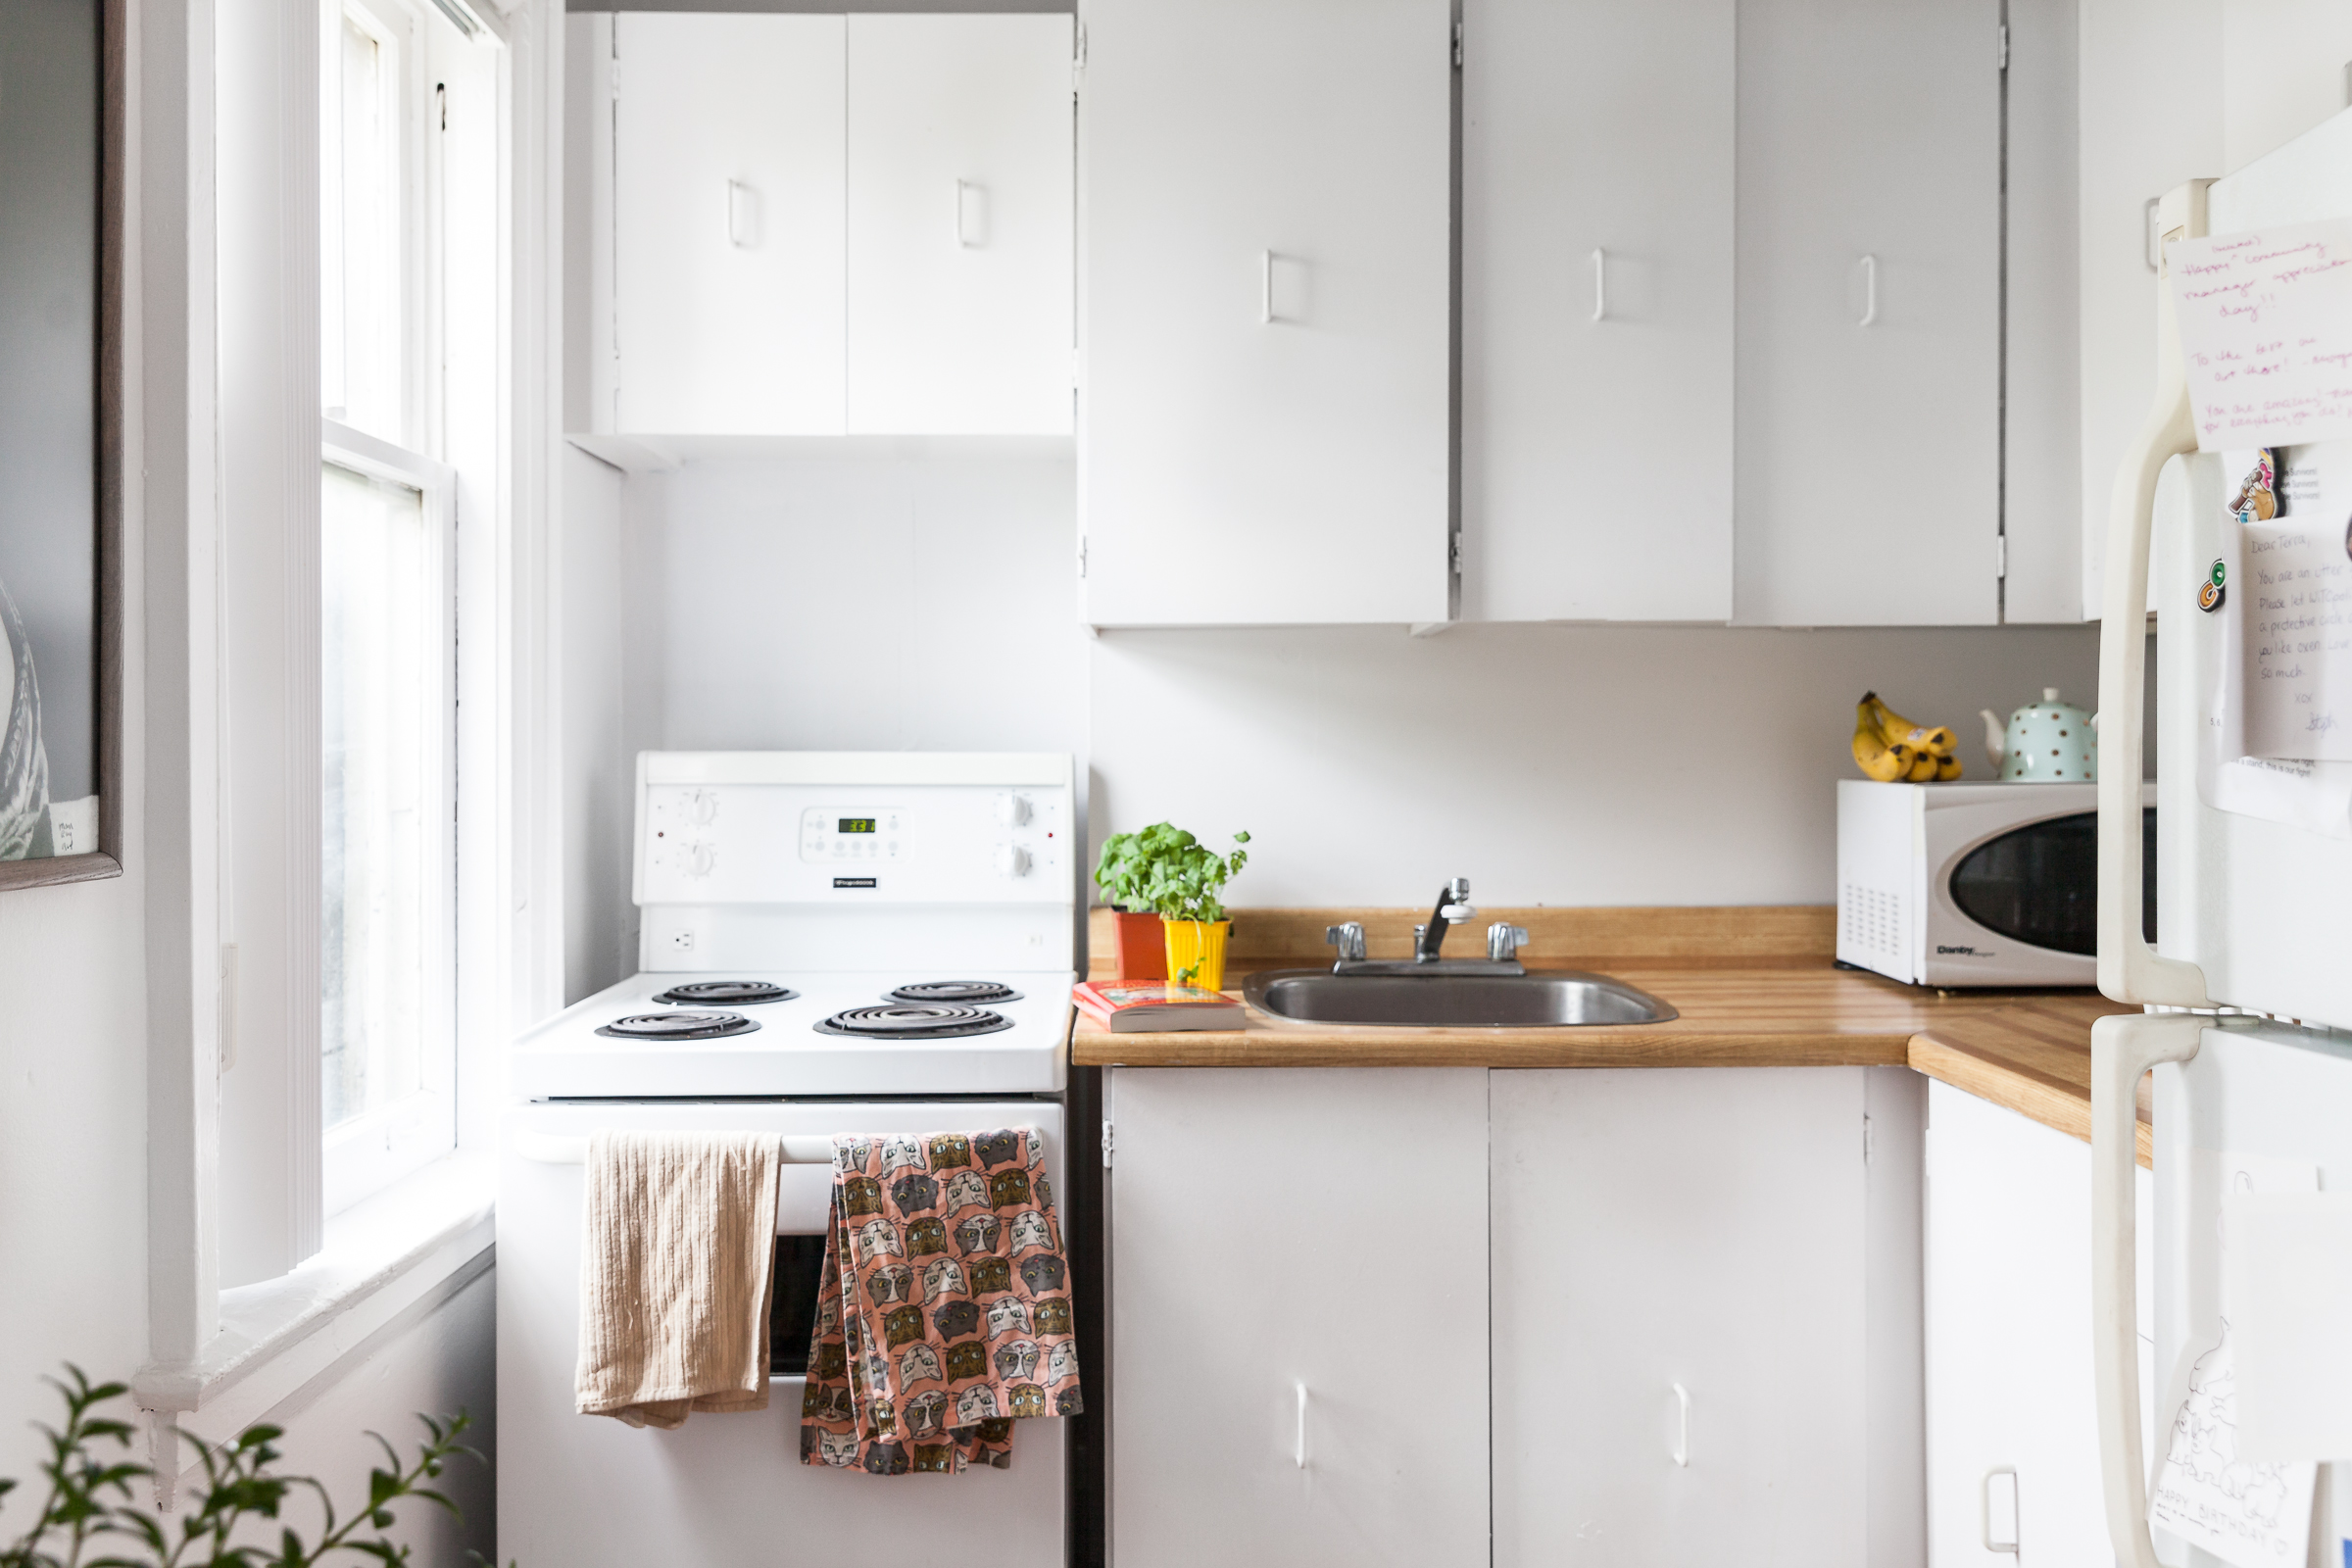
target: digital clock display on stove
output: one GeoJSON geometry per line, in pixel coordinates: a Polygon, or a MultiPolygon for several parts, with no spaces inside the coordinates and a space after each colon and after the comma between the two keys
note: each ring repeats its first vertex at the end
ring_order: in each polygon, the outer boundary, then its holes
{"type": "Polygon", "coordinates": [[[844,834],[871,834],[877,831],[877,819],[869,817],[845,817],[838,820],[837,832],[844,834]]]}

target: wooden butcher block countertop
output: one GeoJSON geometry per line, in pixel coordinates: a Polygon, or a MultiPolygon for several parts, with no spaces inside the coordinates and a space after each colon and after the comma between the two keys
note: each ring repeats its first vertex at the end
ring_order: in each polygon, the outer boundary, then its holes
{"type": "MultiPolygon", "coordinates": [[[[1507,1067],[1907,1065],[2079,1138],[2088,1139],[2089,1028],[2097,1016],[2127,1010],[2088,991],[1938,992],[1835,966],[1835,909],[1826,906],[1489,909],[1452,939],[1473,954],[1488,920],[1502,920],[1529,928],[1528,967],[1600,971],[1675,1005],[1680,1016],[1657,1024],[1519,1029],[1329,1026],[1279,1022],[1251,1008],[1241,1030],[1112,1034],[1079,1013],[1071,1039],[1073,1063],[1097,1066],[1469,1066],[1507,1067]]],[[[1233,985],[1259,969],[1327,966],[1324,927],[1353,918],[1365,924],[1371,956],[1404,956],[1420,911],[1396,909],[1235,910],[1227,969],[1233,985]]],[[[1096,910],[1091,978],[1110,978],[1113,947],[1106,910],[1096,910]]],[[[2148,1158],[2148,1130],[2142,1105],[2141,1160],[2148,1158]]]]}

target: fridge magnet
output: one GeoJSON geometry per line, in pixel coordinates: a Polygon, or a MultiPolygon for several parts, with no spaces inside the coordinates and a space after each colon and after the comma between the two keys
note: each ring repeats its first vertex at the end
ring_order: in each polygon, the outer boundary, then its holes
{"type": "Polygon", "coordinates": [[[2209,614],[2220,609],[2226,599],[2226,565],[2224,561],[2217,559],[2200,584],[2197,595],[2198,608],[2209,614]]]}
{"type": "Polygon", "coordinates": [[[2278,514],[2276,453],[2273,448],[2257,449],[2255,463],[2229,509],[2238,523],[2269,521],[2278,514]]]}

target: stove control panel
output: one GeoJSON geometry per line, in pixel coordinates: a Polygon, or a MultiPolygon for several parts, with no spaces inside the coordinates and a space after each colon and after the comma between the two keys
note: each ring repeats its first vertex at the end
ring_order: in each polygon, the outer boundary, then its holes
{"type": "MultiPolygon", "coordinates": [[[[1073,904],[1077,858],[1071,787],[1067,783],[922,777],[962,765],[910,757],[903,764],[916,779],[835,770],[832,779],[789,777],[797,759],[694,754],[674,759],[649,754],[638,806],[635,898],[640,905],[862,906],[920,905],[1073,904]]],[[[852,759],[896,766],[898,758],[852,759]]]]}
{"type": "Polygon", "coordinates": [[[908,848],[909,812],[901,807],[880,808],[870,803],[856,808],[810,807],[802,811],[800,847],[802,860],[812,863],[886,862],[902,859],[908,848]]]}

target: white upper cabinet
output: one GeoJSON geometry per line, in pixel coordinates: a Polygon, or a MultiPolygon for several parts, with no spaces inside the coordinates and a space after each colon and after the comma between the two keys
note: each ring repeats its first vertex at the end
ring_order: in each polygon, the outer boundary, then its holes
{"type": "Polygon", "coordinates": [[[1073,22],[1068,15],[859,15],[848,18],[848,425],[853,432],[1069,434],[1073,424],[1073,22]]]}
{"type": "Polygon", "coordinates": [[[1449,0],[1089,0],[1079,105],[1083,222],[1080,499],[1086,620],[1101,625],[1445,621],[1448,617],[1451,19],[1449,0]]]}
{"type": "Polygon", "coordinates": [[[845,18],[838,16],[627,13],[614,18],[613,193],[614,430],[633,433],[842,433],[845,427],[845,18]]]}
{"type": "Polygon", "coordinates": [[[1728,620],[1733,611],[1735,0],[1466,0],[1463,78],[1462,616],[1473,619],[1728,620]]]}
{"type": "Polygon", "coordinates": [[[1072,429],[1073,258],[1072,22],[1069,16],[629,14],[613,22],[613,431],[635,434],[1066,434],[1072,429]]]}
{"type": "MultiPolygon", "coordinates": [[[[1992,623],[1999,615],[2000,87],[1998,0],[1740,0],[1739,27],[1739,270],[1736,618],[1780,625],[1992,623]]],[[[1641,474],[1642,486],[1670,489],[1671,475],[1641,474]]]]}

